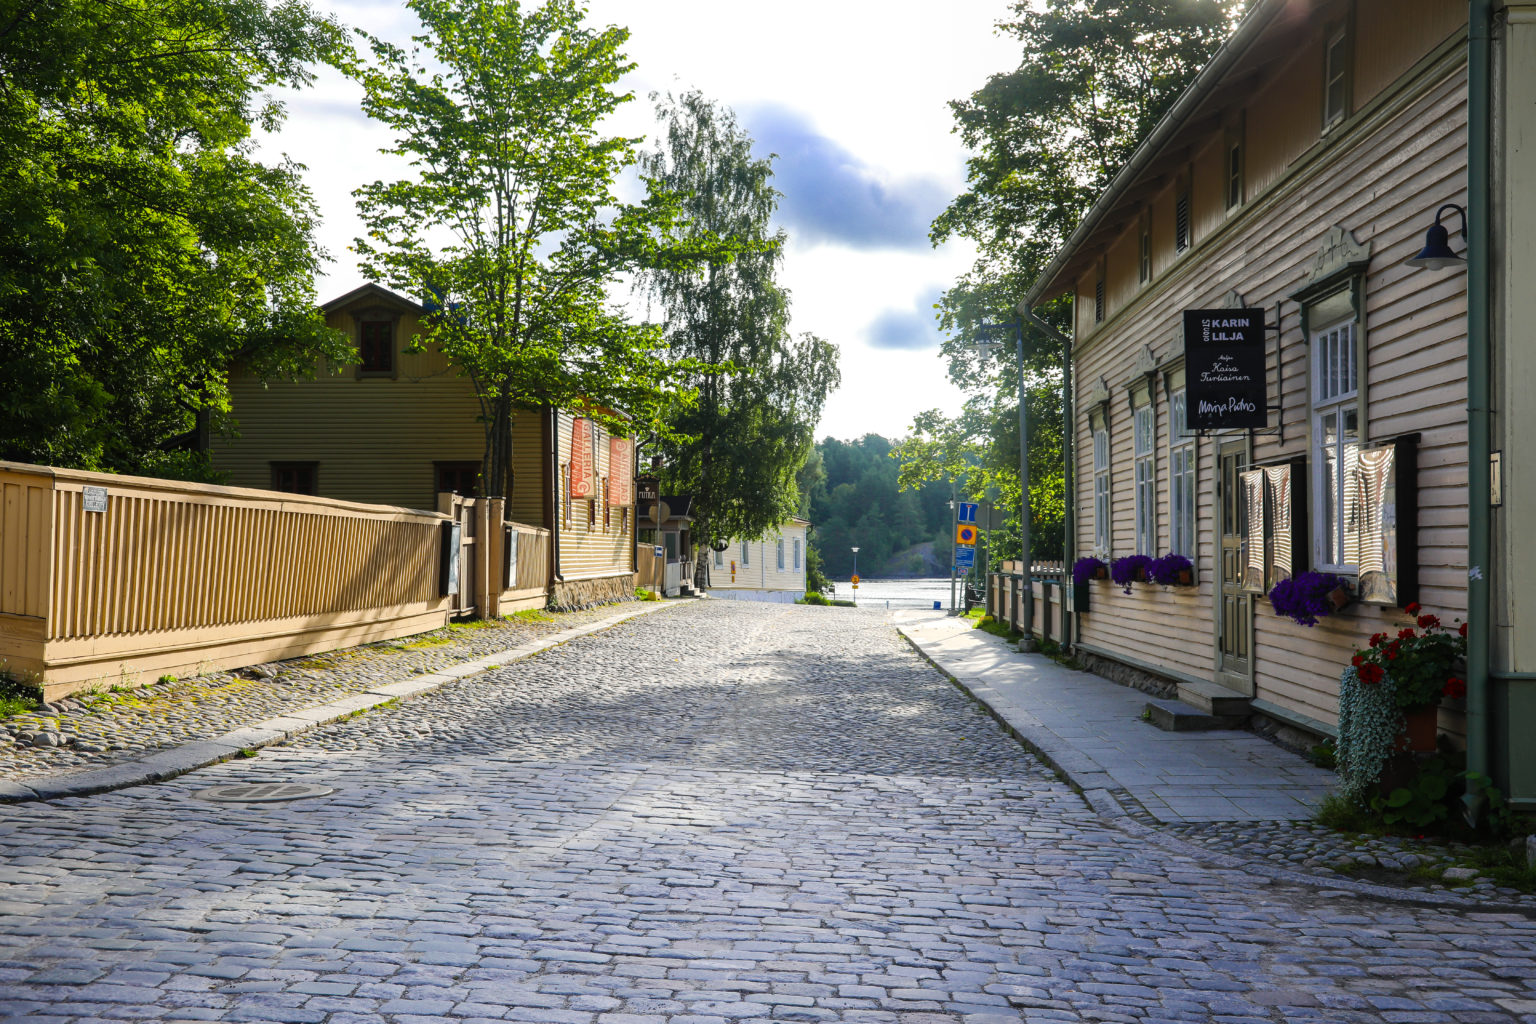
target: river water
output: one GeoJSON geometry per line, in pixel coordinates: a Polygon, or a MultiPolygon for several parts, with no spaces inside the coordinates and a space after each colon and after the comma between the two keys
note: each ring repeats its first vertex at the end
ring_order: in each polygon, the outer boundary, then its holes
{"type": "MultiPolygon", "coordinates": [[[[941,608],[948,609],[950,601],[950,578],[874,579],[864,577],[855,592],[846,579],[836,580],[836,597],[843,600],[852,599],[861,607],[882,608],[932,608],[935,601],[939,602],[941,608]]],[[[957,583],[955,599],[963,603],[961,585],[957,583]]]]}

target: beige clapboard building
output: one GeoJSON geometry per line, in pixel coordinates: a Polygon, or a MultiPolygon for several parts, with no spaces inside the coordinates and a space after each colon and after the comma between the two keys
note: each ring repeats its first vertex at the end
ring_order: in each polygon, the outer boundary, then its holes
{"type": "MultiPolygon", "coordinates": [[[[323,367],[314,379],[263,384],[237,377],[230,387],[239,436],[213,439],[211,458],[232,484],[417,509],[436,509],[442,492],[476,495],[485,440],[474,386],[438,351],[409,352],[423,306],[372,283],[324,304],[327,323],[355,340],[360,362],[335,372],[323,367]]],[[[513,481],[505,512],[508,521],[551,530],[550,591],[555,604],[568,605],[632,596],[634,583],[633,443],[612,437],[593,420],[562,410],[519,410],[514,421],[513,481]]]]}
{"type": "Polygon", "coordinates": [[[806,590],[806,551],[809,521],[795,516],[758,540],[732,539],[723,549],[710,552],[710,594],[718,598],[790,603],[804,598],[806,590]]]}
{"type": "MultiPolygon", "coordinates": [[[[1468,613],[1467,274],[1408,267],[1442,204],[1468,202],[1468,7],[1457,0],[1258,0],[1228,44],[1139,148],[1025,299],[1031,305],[1061,295],[1072,296],[1077,555],[1184,554],[1195,563],[1194,586],[1089,584],[1088,610],[1075,616],[1080,649],[1103,671],[1175,683],[1183,695],[1246,698],[1254,712],[1301,740],[1335,731],[1340,672],[1372,633],[1408,624],[1403,607],[1415,600],[1447,620],[1468,613]],[[1262,310],[1258,381],[1266,426],[1189,430],[1186,409],[1221,372],[1186,364],[1184,313],[1196,310],[1262,310]],[[1333,571],[1355,582],[1361,600],[1310,628],[1274,614],[1266,594],[1282,577],[1308,570],[1333,571]]],[[[1451,701],[1442,710],[1442,730],[1465,734],[1463,711],[1451,701]]]]}

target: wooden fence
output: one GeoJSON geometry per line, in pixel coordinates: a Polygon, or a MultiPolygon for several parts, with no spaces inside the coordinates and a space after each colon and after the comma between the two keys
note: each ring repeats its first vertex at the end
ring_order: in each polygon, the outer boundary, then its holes
{"type": "Polygon", "coordinates": [[[84,472],[0,462],[0,671],[41,685],[46,698],[120,681],[141,682],[163,675],[189,675],[423,632],[443,625],[450,615],[495,614],[544,605],[549,585],[549,530],[502,523],[502,501],[453,499],[438,513],[267,491],[84,472]],[[454,522],[459,522],[459,549],[451,547],[454,522]]]}
{"type": "MultiPolygon", "coordinates": [[[[1037,562],[1032,566],[1030,582],[1033,606],[1032,634],[1037,638],[1061,641],[1064,635],[1066,590],[1064,586],[1065,570],[1061,562],[1037,562]]],[[[990,574],[988,578],[987,603],[988,613],[1022,633],[1025,629],[1023,591],[1025,584],[1021,561],[1003,561],[1001,572],[990,574]]]]}

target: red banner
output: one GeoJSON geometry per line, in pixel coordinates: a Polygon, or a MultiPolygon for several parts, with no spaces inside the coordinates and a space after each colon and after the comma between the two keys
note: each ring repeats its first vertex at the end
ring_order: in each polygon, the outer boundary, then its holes
{"type": "Polygon", "coordinates": [[[609,481],[608,504],[615,507],[631,505],[634,501],[633,486],[633,440],[613,437],[609,439],[609,481]]]}
{"type": "Polygon", "coordinates": [[[593,429],[591,419],[573,418],[572,425],[569,468],[570,486],[570,497],[574,499],[594,499],[596,495],[596,483],[593,454],[593,429]]]}

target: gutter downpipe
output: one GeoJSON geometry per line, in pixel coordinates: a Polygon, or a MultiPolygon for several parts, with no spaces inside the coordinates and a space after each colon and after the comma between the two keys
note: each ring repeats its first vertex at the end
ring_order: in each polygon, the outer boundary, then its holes
{"type": "MultiPolygon", "coordinates": [[[[1075,559],[1076,515],[1074,478],[1075,474],[1074,451],[1075,425],[1073,395],[1071,342],[1051,325],[1033,312],[1027,300],[1019,302],[1017,310],[1022,320],[1027,322],[1048,339],[1059,345],[1062,354],[1063,388],[1064,529],[1063,548],[1064,569],[1062,594],[1065,595],[1065,579],[1075,559]]],[[[1071,646],[1075,632],[1075,614],[1071,604],[1062,600],[1062,646],[1066,648],[1071,646]]]]}
{"type": "MultiPolygon", "coordinates": [[[[1492,223],[1490,218],[1491,154],[1491,37],[1493,0],[1469,0],[1468,75],[1467,240],[1468,534],[1467,769],[1489,776],[1489,705],[1491,625],[1490,616],[1491,531],[1490,482],[1490,267],[1492,223]]],[[[1474,818],[1479,809],[1468,797],[1467,814],[1474,818]]]]}

